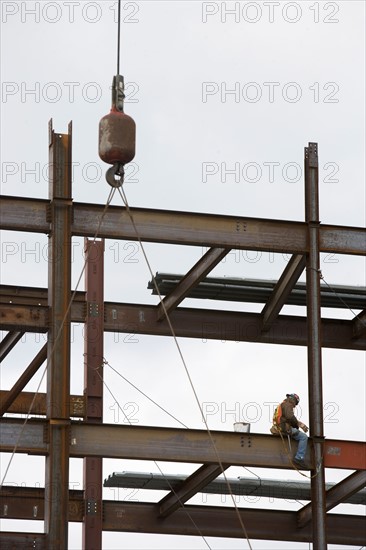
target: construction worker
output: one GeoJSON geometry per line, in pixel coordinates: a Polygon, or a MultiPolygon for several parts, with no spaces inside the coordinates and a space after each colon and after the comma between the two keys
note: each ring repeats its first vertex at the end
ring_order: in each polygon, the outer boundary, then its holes
{"type": "Polygon", "coordinates": [[[308,427],[303,423],[298,420],[294,414],[294,409],[298,404],[300,400],[299,396],[295,393],[291,393],[286,395],[286,398],[276,410],[278,411],[276,419],[276,414],[275,412],[274,421],[274,427],[279,431],[290,436],[295,440],[298,441],[298,446],[296,454],[293,460],[296,466],[303,468],[305,467],[304,460],[306,453],[308,438],[306,434],[308,431],[308,427]]]}

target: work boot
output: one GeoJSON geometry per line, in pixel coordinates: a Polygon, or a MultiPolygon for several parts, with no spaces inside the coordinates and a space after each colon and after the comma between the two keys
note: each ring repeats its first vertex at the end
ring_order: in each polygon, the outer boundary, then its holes
{"type": "Polygon", "coordinates": [[[306,466],[304,460],[296,457],[293,460],[294,465],[300,469],[306,469],[306,466]]]}

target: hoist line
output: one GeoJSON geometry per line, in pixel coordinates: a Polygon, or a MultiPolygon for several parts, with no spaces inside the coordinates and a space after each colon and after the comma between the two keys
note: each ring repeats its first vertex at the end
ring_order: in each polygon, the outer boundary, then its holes
{"type": "Polygon", "coordinates": [[[159,289],[144,247],[129,206],[126,194],[122,185],[117,188],[129,216],[144,257],[151,276],[168,324],[170,330],[179,354],[188,379],[197,404],[208,435],[222,473],[234,506],[237,516],[250,550],[253,550],[243,521],[236,503],[234,495],[231,488],[230,483],[227,477],[213,437],[204,414],[195,388],[189,371],[176,335],[159,289]]]}
{"type": "MultiPolygon", "coordinates": [[[[16,452],[20,442],[20,439],[24,431],[26,425],[28,421],[43,380],[48,368],[48,358],[43,371],[42,376],[32,400],[27,412],[24,422],[21,427],[20,431],[15,443],[11,456],[0,484],[0,488],[2,488],[16,452]]],[[[57,343],[62,333],[66,320],[71,308],[72,303],[74,299],[84,273],[86,268],[87,256],[85,258],[83,267],[80,274],[75,288],[70,299],[64,316],[50,351],[49,357],[52,357],[57,343]]],[[[107,199],[104,209],[101,216],[92,242],[95,243],[106,212],[113,198],[115,192],[115,188],[112,188],[107,199]]]]}
{"type": "Polygon", "coordinates": [[[115,74],[119,75],[120,67],[120,44],[121,24],[121,0],[118,0],[118,12],[117,31],[117,73],[115,74]]]}

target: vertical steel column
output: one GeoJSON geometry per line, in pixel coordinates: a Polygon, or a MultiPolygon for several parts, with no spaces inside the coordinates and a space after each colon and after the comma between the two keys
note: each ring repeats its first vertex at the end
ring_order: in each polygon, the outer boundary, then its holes
{"type": "Polygon", "coordinates": [[[312,473],[311,486],[312,506],[313,546],[318,550],[327,549],[326,532],[325,479],[323,460],[323,450],[324,444],[323,421],[322,374],[321,332],[320,291],[319,222],[318,169],[318,152],[316,143],[309,143],[309,147],[305,148],[305,214],[308,225],[308,249],[306,269],[307,295],[308,358],[309,409],[310,423],[310,430],[314,444],[314,461],[316,468],[312,473]]]}
{"type": "Polygon", "coordinates": [[[50,209],[49,262],[48,302],[50,309],[50,321],[48,337],[47,364],[47,417],[49,421],[48,430],[48,455],[46,459],[45,494],[45,528],[47,547],[51,550],[65,550],[68,546],[68,502],[70,423],[70,312],[69,305],[71,297],[71,228],[72,210],[71,187],[71,148],[72,128],[70,122],[67,135],[53,132],[51,120],[49,128],[49,155],[50,177],[49,187],[50,209]]]}
{"type": "MultiPolygon", "coordinates": [[[[103,419],[103,348],[104,326],[104,295],[103,291],[104,275],[104,241],[98,241],[85,239],[86,271],[86,296],[87,306],[84,343],[84,393],[86,405],[86,422],[102,423],[103,419]]],[[[83,526],[83,549],[88,550],[101,550],[102,544],[102,458],[85,457],[84,462],[84,490],[85,508],[83,526]]]]}

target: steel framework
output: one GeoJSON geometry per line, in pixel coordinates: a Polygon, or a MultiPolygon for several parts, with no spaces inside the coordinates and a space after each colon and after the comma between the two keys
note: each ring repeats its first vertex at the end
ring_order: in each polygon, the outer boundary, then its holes
{"type": "Polygon", "coordinates": [[[366,348],[365,309],[351,321],[320,318],[321,295],[319,269],[319,252],[365,255],[366,232],[363,228],[323,225],[319,223],[318,190],[318,150],[314,142],[305,148],[305,223],[298,222],[131,208],[134,224],[126,208],[111,206],[105,211],[101,205],[74,203],[71,198],[72,127],[70,123],[67,135],[56,133],[50,124],[50,162],[52,167],[49,200],[3,196],[1,203],[1,229],[48,234],[53,259],[49,264],[49,289],[3,286],[1,300],[1,329],[10,331],[0,345],[0,354],[3,359],[27,331],[48,333],[48,342],[9,391],[1,391],[1,414],[27,412],[44,418],[24,420],[10,416],[1,419],[0,450],[46,456],[46,480],[45,489],[1,488],[1,515],[8,518],[44,520],[45,533],[1,533],[1,548],[41,548],[65,550],[68,546],[68,521],[83,521],[83,548],[100,550],[102,530],[197,535],[224,537],[243,537],[236,510],[230,508],[185,505],[192,496],[206,487],[232,464],[285,469],[292,466],[279,438],[260,434],[212,432],[215,448],[206,431],[157,427],[109,425],[103,423],[103,335],[105,331],[138,333],[171,336],[166,317],[168,312],[177,336],[307,346],[311,437],[306,462],[311,473],[311,503],[297,512],[274,511],[240,508],[238,512],[246,526],[249,538],[278,540],[312,542],[315,548],[324,549],[329,544],[366,544],[363,517],[356,515],[327,515],[327,511],[365,487],[366,453],[363,442],[325,440],[323,432],[321,347],[361,350],[366,348]],[[136,226],[142,241],[210,247],[208,252],[172,287],[160,305],[103,303],[103,241],[86,240],[86,292],[71,293],[71,236],[97,237],[136,240],[136,226]],[[177,307],[222,259],[233,248],[291,253],[292,257],[278,282],[272,287],[261,314],[177,307]],[[197,463],[202,465],[157,504],[102,501],[102,457],[110,457],[197,463]],[[85,382],[83,396],[70,396],[70,325],[73,321],[85,323],[85,382]],[[279,315],[304,269],[306,273],[307,317],[279,315]],[[84,458],[84,491],[68,491],[69,457],[84,458]],[[47,359],[47,393],[35,395],[22,391],[29,380],[47,359]],[[356,472],[326,491],[324,467],[350,469],[356,472]]]}

